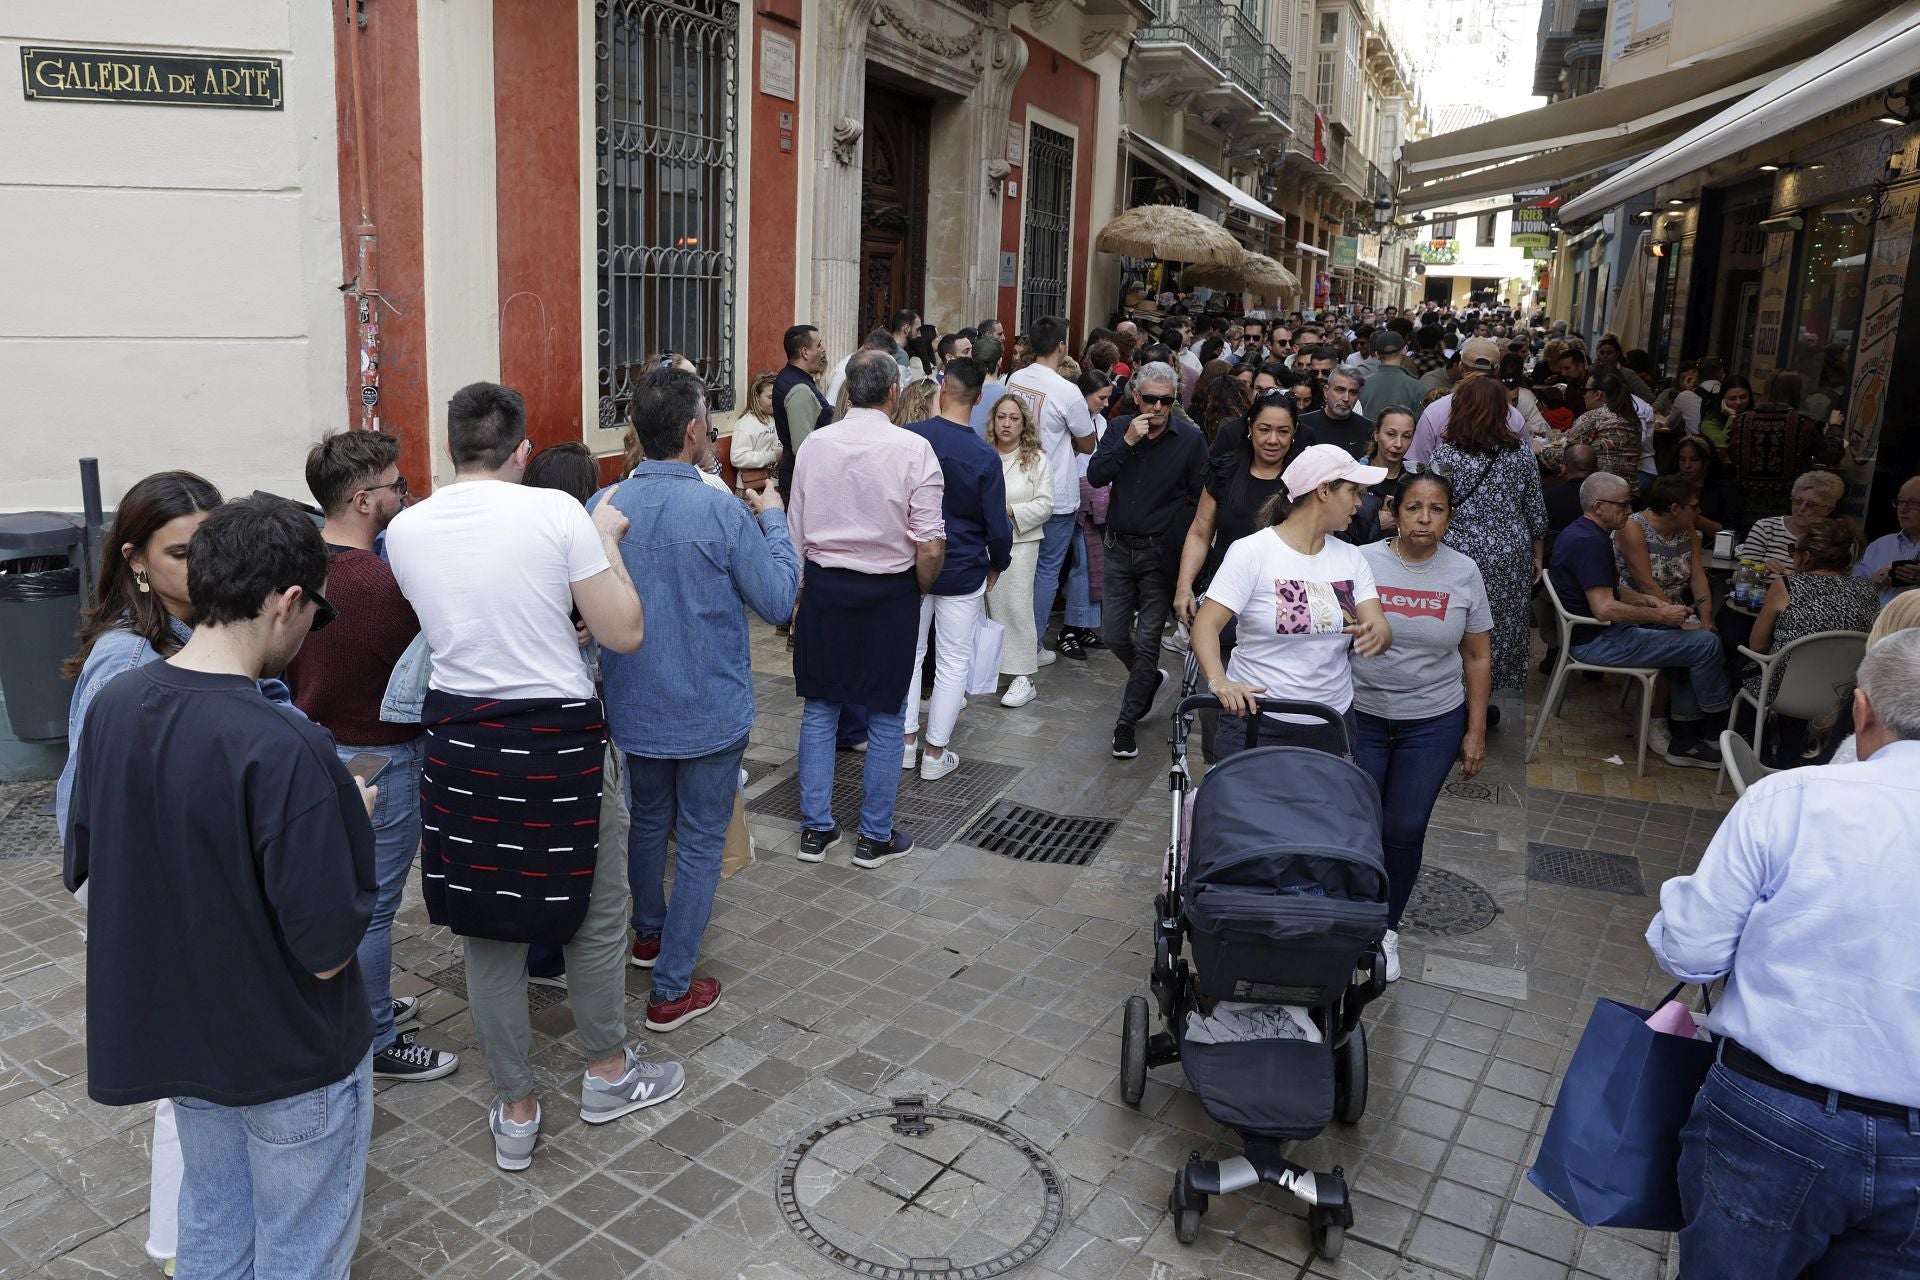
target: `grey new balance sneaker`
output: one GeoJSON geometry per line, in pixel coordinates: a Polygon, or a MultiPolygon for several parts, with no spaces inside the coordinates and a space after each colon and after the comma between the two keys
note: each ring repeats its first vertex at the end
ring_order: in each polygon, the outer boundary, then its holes
{"type": "Polygon", "coordinates": [[[581,1097],[581,1117],[588,1124],[602,1124],[669,1099],[681,1091],[685,1083],[684,1069],[677,1063],[655,1063],[642,1061],[630,1047],[625,1050],[627,1068],[619,1081],[609,1082],[584,1072],[581,1097]]]}
{"type": "Polygon", "coordinates": [[[489,1107],[488,1118],[494,1140],[496,1163],[501,1169],[509,1171],[523,1171],[529,1167],[538,1136],[540,1121],[540,1115],[537,1101],[534,1119],[528,1122],[513,1122],[505,1118],[502,1103],[496,1099],[489,1107]]]}

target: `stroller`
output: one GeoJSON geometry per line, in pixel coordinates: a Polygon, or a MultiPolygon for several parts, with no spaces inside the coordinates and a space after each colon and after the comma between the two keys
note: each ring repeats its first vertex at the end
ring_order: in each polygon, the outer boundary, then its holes
{"type": "MultiPolygon", "coordinates": [[[[1359,1013],[1386,985],[1381,943],[1387,924],[1387,882],[1381,851],[1381,808],[1373,780],[1348,758],[1301,747],[1274,746],[1245,749],[1214,766],[1194,796],[1190,848],[1183,829],[1190,782],[1185,745],[1194,711],[1221,706],[1215,697],[1185,696],[1174,709],[1171,780],[1173,825],[1163,891],[1156,899],[1156,946],[1150,985],[1166,1029],[1149,1034],[1147,999],[1135,995],[1124,1005],[1122,1091],[1128,1104],[1139,1104],[1149,1067],[1179,1060],[1208,1115],[1242,1135],[1243,1156],[1204,1162],[1196,1151],[1175,1179],[1169,1202],[1179,1242],[1193,1243],[1210,1197],[1271,1181],[1308,1203],[1311,1244],[1322,1258],[1337,1258],[1353,1216],[1342,1168],[1319,1174],[1283,1158],[1283,1143],[1317,1136],[1333,1117],[1351,1125],[1364,1115],[1368,1083],[1366,1040],[1359,1013]]],[[[1318,704],[1260,699],[1260,711],[1314,716],[1346,730],[1341,716],[1318,704]]]]}

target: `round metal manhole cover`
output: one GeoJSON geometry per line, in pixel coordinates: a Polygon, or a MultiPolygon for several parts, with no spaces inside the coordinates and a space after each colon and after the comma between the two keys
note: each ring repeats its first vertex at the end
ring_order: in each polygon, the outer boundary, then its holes
{"type": "Polygon", "coordinates": [[[1005,1124],[910,1096],[827,1121],[804,1134],[789,1151],[779,1170],[776,1193],[785,1222],[812,1248],[843,1267],[876,1280],[989,1280],[1032,1262],[1060,1229],[1066,1218],[1065,1181],[1040,1149],[1005,1124]]]}
{"type": "Polygon", "coordinates": [[[1466,877],[1441,868],[1429,867],[1421,870],[1402,920],[1403,929],[1445,936],[1459,936],[1479,931],[1490,925],[1501,910],[1486,890],[1466,877]]]}
{"type": "Polygon", "coordinates": [[[1493,786],[1478,782],[1454,780],[1444,784],[1445,793],[1456,798],[1477,803],[1498,803],[1498,790],[1493,786]]]}

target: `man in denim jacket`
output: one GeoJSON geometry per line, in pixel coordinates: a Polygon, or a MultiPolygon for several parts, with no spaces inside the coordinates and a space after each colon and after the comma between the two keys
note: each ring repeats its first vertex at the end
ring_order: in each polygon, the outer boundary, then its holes
{"type": "Polygon", "coordinates": [[[633,396],[633,424],[645,458],[615,492],[589,502],[611,501],[630,521],[619,547],[648,617],[647,643],[634,654],[603,653],[604,702],[612,742],[628,756],[631,818],[628,852],[635,938],[631,963],[654,971],[646,1025],[665,1032],[715,1007],[721,983],[692,974],[714,897],[742,759],[755,712],[746,606],[772,624],[792,617],[800,573],[778,490],[747,494],[745,504],[700,482],[697,468],[713,447],[704,387],[695,375],[666,369],[643,377],[633,396]],[[676,831],[677,867],[670,904],[664,886],[667,833],[676,831]]]}

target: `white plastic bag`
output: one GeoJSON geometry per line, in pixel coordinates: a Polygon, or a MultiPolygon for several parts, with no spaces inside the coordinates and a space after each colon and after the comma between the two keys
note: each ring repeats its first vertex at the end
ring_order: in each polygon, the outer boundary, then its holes
{"type": "Polygon", "coordinates": [[[1002,653],[1006,628],[983,613],[978,616],[973,634],[966,692],[971,695],[991,695],[998,691],[1002,653]]]}

